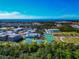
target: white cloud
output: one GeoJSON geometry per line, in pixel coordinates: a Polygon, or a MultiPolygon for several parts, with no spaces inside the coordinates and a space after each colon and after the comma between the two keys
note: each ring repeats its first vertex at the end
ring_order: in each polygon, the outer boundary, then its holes
{"type": "Polygon", "coordinates": [[[0,11],[0,19],[79,19],[79,16],[77,15],[68,15],[66,14],[67,15],[55,16],[30,16],[23,14],[20,12],[15,11],[13,12],[8,12],[0,11]]]}
{"type": "Polygon", "coordinates": [[[50,17],[44,16],[31,16],[25,15],[21,13],[16,11],[12,12],[4,12],[0,11],[0,19],[42,19],[49,18],[53,18],[49,16],[50,17]]]}
{"type": "Polygon", "coordinates": [[[79,16],[77,15],[61,15],[63,16],[59,16],[58,18],[65,19],[79,19],[79,16]]]}

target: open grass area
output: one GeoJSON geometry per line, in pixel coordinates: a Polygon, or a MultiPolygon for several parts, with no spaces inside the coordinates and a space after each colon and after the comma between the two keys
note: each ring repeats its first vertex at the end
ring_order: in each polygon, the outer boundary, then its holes
{"type": "Polygon", "coordinates": [[[79,33],[77,32],[60,32],[56,33],[52,33],[56,36],[79,36],[79,33]]]}
{"type": "Polygon", "coordinates": [[[58,33],[54,33],[55,39],[57,42],[61,42],[60,37],[64,37],[63,41],[67,43],[70,43],[79,44],[79,33],[75,32],[60,32],[58,33]]]}
{"type": "Polygon", "coordinates": [[[66,38],[63,40],[67,43],[70,43],[79,44],[79,38],[66,38]]]}

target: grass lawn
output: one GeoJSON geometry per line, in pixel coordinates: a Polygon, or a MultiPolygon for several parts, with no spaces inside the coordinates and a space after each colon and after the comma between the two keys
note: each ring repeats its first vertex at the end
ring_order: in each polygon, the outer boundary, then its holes
{"type": "Polygon", "coordinates": [[[63,40],[67,43],[70,43],[79,44],[79,38],[66,38],[63,40]]]}
{"type": "Polygon", "coordinates": [[[57,33],[54,33],[55,39],[55,41],[60,42],[61,42],[60,37],[62,36],[66,37],[62,40],[64,40],[64,42],[69,43],[79,44],[79,33],[75,32],[61,32],[57,33]]]}

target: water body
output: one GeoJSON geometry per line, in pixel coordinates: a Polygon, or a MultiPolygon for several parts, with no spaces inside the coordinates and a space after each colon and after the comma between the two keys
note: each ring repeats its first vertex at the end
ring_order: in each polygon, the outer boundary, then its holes
{"type": "Polygon", "coordinates": [[[76,20],[72,19],[0,19],[0,22],[49,22],[53,21],[51,22],[56,21],[79,21],[79,19],[74,19],[76,20]]]}

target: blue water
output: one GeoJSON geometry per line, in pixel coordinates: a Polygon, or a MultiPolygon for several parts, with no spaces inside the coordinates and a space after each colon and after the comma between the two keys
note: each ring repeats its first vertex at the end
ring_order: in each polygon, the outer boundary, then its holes
{"type": "Polygon", "coordinates": [[[45,22],[58,21],[79,21],[79,19],[74,19],[76,20],[72,19],[0,19],[0,22],[45,22]]]}

